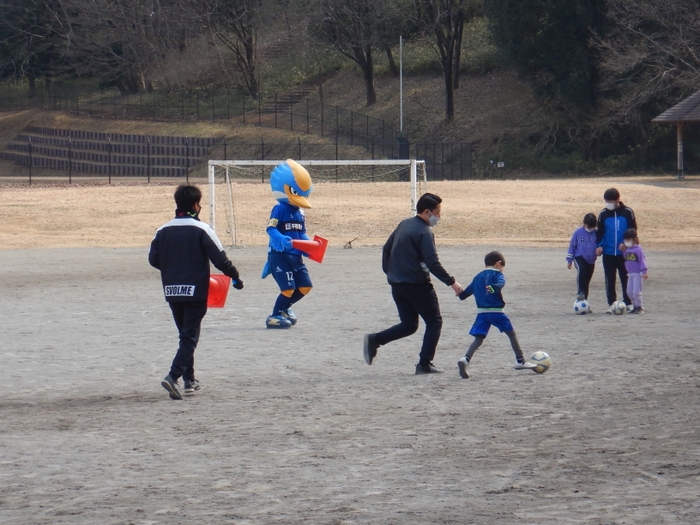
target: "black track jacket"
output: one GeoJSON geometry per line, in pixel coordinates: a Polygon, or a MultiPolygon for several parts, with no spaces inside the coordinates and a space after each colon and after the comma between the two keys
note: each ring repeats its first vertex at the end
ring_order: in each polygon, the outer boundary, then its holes
{"type": "Polygon", "coordinates": [[[220,241],[212,229],[206,224],[188,215],[180,215],[158,229],[151,245],[148,258],[150,264],[161,271],[161,276],[166,302],[193,301],[206,301],[208,296],[210,269],[209,261],[224,274],[235,280],[239,279],[239,273],[227,256],[220,241]]]}
{"type": "Polygon", "coordinates": [[[455,282],[455,278],[448,274],[439,261],[432,231],[426,222],[417,215],[402,221],[388,239],[383,247],[382,268],[390,284],[425,284],[430,283],[430,272],[449,287],[455,282]]]}

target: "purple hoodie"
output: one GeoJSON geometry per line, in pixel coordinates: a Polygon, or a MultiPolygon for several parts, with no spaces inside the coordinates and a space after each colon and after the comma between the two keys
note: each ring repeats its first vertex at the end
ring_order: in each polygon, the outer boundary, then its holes
{"type": "Polygon", "coordinates": [[[575,257],[581,257],[590,264],[595,264],[597,256],[596,254],[597,242],[597,233],[595,230],[590,232],[586,231],[585,227],[582,226],[575,230],[571,239],[568,253],[566,257],[567,262],[571,263],[575,257]]]}
{"type": "Polygon", "coordinates": [[[628,273],[634,273],[647,274],[648,269],[647,266],[645,256],[640,245],[636,245],[631,247],[628,247],[624,253],[625,262],[625,266],[628,273]]]}

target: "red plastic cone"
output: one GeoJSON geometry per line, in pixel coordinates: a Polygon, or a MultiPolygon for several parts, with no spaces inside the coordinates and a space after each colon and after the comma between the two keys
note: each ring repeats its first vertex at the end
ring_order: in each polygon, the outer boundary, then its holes
{"type": "Polygon", "coordinates": [[[210,308],[223,308],[225,304],[229,288],[231,285],[231,278],[222,274],[210,274],[209,290],[207,300],[207,306],[210,308]]]}
{"type": "Polygon", "coordinates": [[[311,260],[320,263],[322,263],[328,243],[328,240],[317,235],[315,235],[313,240],[292,240],[293,247],[307,254],[311,260]]]}

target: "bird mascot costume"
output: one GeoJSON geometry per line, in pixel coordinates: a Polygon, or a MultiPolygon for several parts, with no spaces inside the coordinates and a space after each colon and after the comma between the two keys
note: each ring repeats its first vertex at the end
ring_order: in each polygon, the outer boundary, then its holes
{"type": "Polygon", "coordinates": [[[272,170],[270,176],[271,191],[277,202],[272,209],[266,231],[269,237],[268,259],[262,274],[262,279],[272,274],[280,290],[271,314],[266,321],[267,328],[286,329],[296,324],[297,318],[290,307],[308,294],[312,288],[312,283],[303,259],[304,252],[294,247],[293,240],[309,241],[306,231],[304,209],[312,207],[307,198],[312,190],[312,180],[307,170],[292,159],[287,159],[272,170]]]}

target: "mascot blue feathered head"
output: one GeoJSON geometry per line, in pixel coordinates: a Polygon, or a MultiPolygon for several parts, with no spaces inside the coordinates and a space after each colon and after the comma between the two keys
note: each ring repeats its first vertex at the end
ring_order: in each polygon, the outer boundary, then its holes
{"type": "Polygon", "coordinates": [[[292,159],[288,159],[281,163],[272,170],[270,174],[270,183],[273,195],[277,201],[286,203],[303,208],[312,208],[307,199],[312,190],[312,183],[311,178],[307,170],[292,159]]]}

